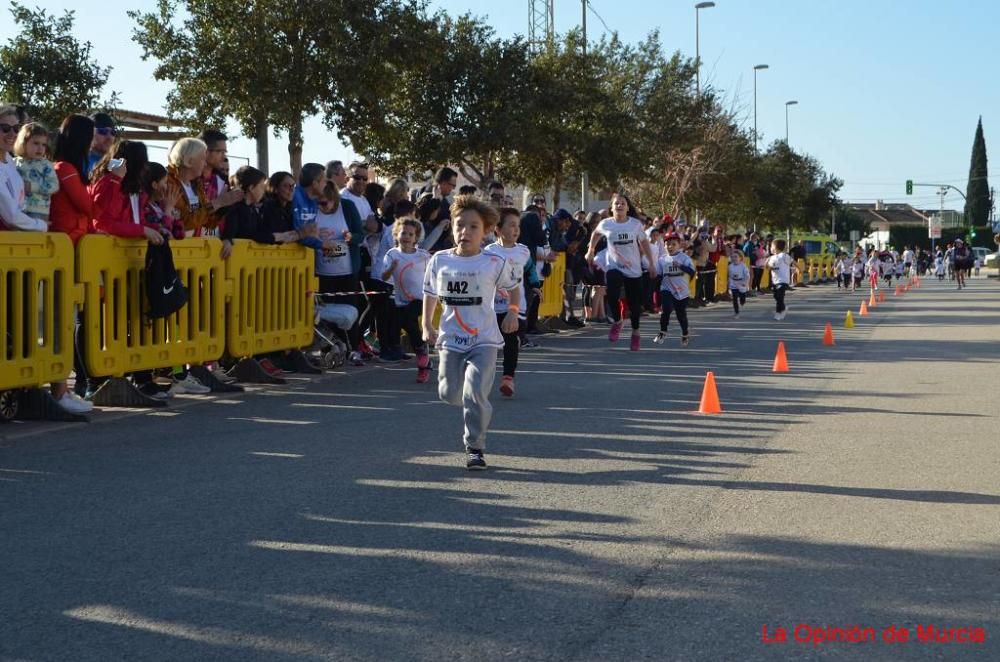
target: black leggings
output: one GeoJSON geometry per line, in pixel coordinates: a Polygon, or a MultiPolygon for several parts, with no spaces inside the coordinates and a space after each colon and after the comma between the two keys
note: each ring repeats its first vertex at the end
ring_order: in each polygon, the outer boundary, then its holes
{"type": "Polygon", "coordinates": [[[677,319],[681,327],[682,335],[687,336],[689,331],[687,311],[689,298],[677,299],[668,290],[661,290],[660,297],[661,308],[660,325],[661,332],[666,333],[668,329],[671,313],[676,312],[677,319]]]}
{"type": "MultiPolygon", "coordinates": [[[[521,333],[525,327],[525,320],[518,318],[518,331],[509,334],[501,332],[504,340],[503,357],[503,376],[514,377],[518,362],[521,339],[521,333]]],[[[503,321],[506,317],[506,313],[498,313],[497,318],[498,326],[502,326],[503,321]]]]}
{"type": "Polygon", "coordinates": [[[732,300],[734,312],[738,314],[741,306],[745,306],[747,294],[736,289],[731,289],[732,300]]]}
{"type": "Polygon", "coordinates": [[[403,306],[393,306],[393,313],[395,317],[392,327],[394,336],[391,340],[394,346],[400,346],[401,331],[406,331],[411,347],[417,355],[427,354],[426,344],[422,337],[422,330],[418,319],[422,314],[423,300],[414,300],[403,306]]]}
{"type": "Polygon", "coordinates": [[[760,291],[761,287],[761,284],[764,271],[764,267],[753,267],[752,285],[752,289],[760,291]]]}
{"type": "Polygon", "coordinates": [[[640,326],[640,319],[643,312],[643,286],[641,277],[632,278],[625,276],[617,269],[607,271],[607,293],[606,300],[609,306],[612,319],[616,322],[621,321],[621,312],[619,304],[621,297],[622,290],[624,287],[626,298],[628,303],[632,330],[638,330],[640,326]]]}
{"type": "Polygon", "coordinates": [[[398,345],[399,335],[398,330],[394,329],[394,311],[395,303],[392,296],[393,288],[390,284],[374,278],[369,278],[364,282],[365,290],[379,292],[385,292],[385,294],[370,295],[371,316],[367,321],[366,327],[373,327],[379,342],[380,348],[387,348],[393,347],[393,339],[398,345]]]}
{"type": "Polygon", "coordinates": [[[786,308],[785,303],[785,296],[786,292],[790,287],[786,284],[778,284],[776,285],[772,285],[774,298],[776,303],[776,312],[780,313],[784,312],[786,308]]]}

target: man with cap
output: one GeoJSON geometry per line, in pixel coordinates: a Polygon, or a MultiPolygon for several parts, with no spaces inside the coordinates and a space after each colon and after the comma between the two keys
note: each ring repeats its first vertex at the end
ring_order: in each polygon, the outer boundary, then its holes
{"type": "Polygon", "coordinates": [[[117,132],[117,128],[114,118],[103,112],[98,112],[93,114],[91,118],[96,126],[90,150],[85,166],[85,171],[82,175],[82,179],[86,182],[92,169],[109,150],[114,142],[117,132]]]}

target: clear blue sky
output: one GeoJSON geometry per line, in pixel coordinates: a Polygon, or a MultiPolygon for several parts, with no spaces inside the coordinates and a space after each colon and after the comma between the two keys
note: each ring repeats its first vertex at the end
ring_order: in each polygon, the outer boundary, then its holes
{"type": "MultiPolygon", "coordinates": [[[[932,189],[919,189],[909,199],[904,193],[905,179],[953,184],[964,190],[976,120],[982,114],[989,155],[994,156],[1000,133],[1000,87],[994,84],[996,60],[993,33],[1000,22],[1000,4],[981,0],[957,0],[947,3],[924,0],[839,0],[833,3],[816,0],[717,0],[717,6],[701,12],[702,81],[723,91],[752,125],[752,66],[762,62],[771,66],[758,77],[758,128],[765,142],[785,136],[785,100],[799,100],[790,110],[790,141],[795,148],[816,156],[826,168],[846,181],[840,196],[849,201],[908,201],[916,206],[937,207],[937,198],[932,189]]],[[[114,66],[109,88],[120,91],[124,108],[160,113],[167,87],[152,80],[153,64],[141,62],[139,49],[131,41],[127,8],[153,7],[153,0],[116,3],[26,0],[50,10],[77,9],[77,34],[94,42],[96,58],[114,66]]],[[[625,39],[633,42],[658,27],[666,49],[694,56],[694,0],[590,0],[595,11],[625,39]]],[[[527,32],[528,14],[526,0],[437,0],[432,4],[454,14],[468,12],[488,18],[501,36],[527,32]]],[[[304,159],[321,161],[353,155],[316,120],[306,124],[304,159]]],[[[563,31],[580,24],[580,0],[555,0],[556,30],[563,31]]],[[[271,142],[272,168],[285,166],[285,144],[279,139],[271,142]]],[[[236,140],[230,153],[253,156],[251,141],[236,140]]],[[[590,12],[588,26],[595,38],[605,31],[600,20],[590,12]]],[[[8,14],[3,13],[0,38],[8,39],[13,30],[8,14]]],[[[1000,165],[991,170],[990,185],[1000,185],[1000,165]]],[[[945,205],[961,208],[961,199],[952,195],[945,205]]]]}

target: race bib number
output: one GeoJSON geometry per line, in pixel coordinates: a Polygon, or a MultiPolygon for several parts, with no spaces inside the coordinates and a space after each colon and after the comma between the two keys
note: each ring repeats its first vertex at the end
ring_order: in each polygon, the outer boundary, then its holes
{"type": "Polygon", "coordinates": [[[624,232],[620,233],[614,233],[613,244],[621,246],[631,244],[634,240],[633,235],[632,237],[631,233],[624,232]]]}
{"type": "Polygon", "coordinates": [[[472,306],[481,305],[483,301],[482,297],[478,295],[478,286],[474,281],[458,278],[449,278],[446,276],[443,280],[442,286],[438,289],[442,293],[441,300],[443,304],[453,306],[472,306]]]}

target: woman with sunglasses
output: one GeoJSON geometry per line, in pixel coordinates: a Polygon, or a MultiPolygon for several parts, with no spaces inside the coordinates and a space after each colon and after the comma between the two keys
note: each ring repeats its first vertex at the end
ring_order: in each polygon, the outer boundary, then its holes
{"type": "Polygon", "coordinates": [[[45,221],[32,217],[25,213],[23,206],[26,198],[24,182],[18,171],[13,156],[14,144],[21,127],[16,107],[4,104],[0,109],[0,230],[18,230],[44,232],[48,230],[48,225],[45,221]]]}

